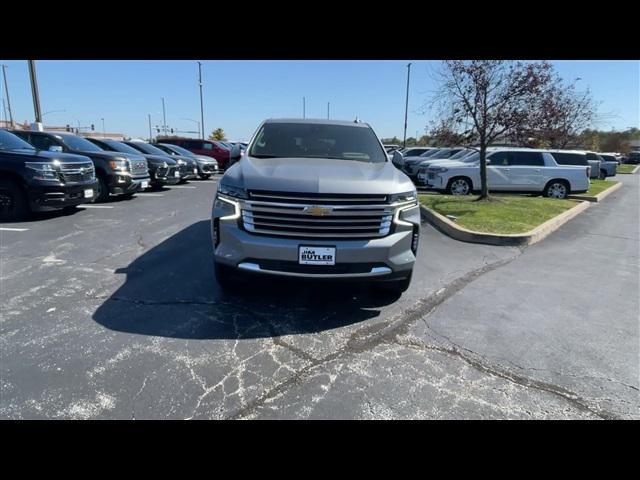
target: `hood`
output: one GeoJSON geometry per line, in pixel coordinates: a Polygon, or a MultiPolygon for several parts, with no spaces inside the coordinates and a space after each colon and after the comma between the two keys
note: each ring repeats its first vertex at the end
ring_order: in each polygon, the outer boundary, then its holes
{"type": "Polygon", "coordinates": [[[287,158],[265,159],[243,156],[240,160],[227,170],[221,182],[250,190],[264,190],[306,193],[389,194],[401,193],[415,190],[415,186],[408,177],[389,162],[371,163],[361,161],[307,158],[287,158]]]}
{"type": "Polygon", "coordinates": [[[425,167],[431,165],[431,164],[440,165],[444,163],[457,163],[455,164],[464,163],[459,160],[454,160],[438,158],[433,158],[435,159],[426,159],[421,162],[420,161],[420,166],[424,166],[425,167]]]}
{"type": "Polygon", "coordinates": [[[436,167],[457,168],[462,167],[477,168],[479,164],[478,162],[464,162],[456,160],[443,160],[441,161],[433,162],[433,164],[425,165],[425,167],[436,167]]]}
{"type": "Polygon", "coordinates": [[[97,158],[102,159],[108,161],[113,160],[119,158],[128,158],[133,154],[117,152],[113,151],[85,151],[87,152],[81,151],[73,151],[70,153],[76,154],[83,155],[93,159],[93,158],[97,158]]]}
{"type": "Polygon", "coordinates": [[[92,161],[89,157],[85,155],[55,152],[44,150],[0,150],[0,153],[8,153],[13,156],[17,156],[24,157],[25,160],[32,158],[38,161],[51,161],[58,160],[62,162],[92,161]]]}
{"type": "Polygon", "coordinates": [[[192,157],[198,161],[198,162],[209,163],[213,163],[217,164],[217,160],[215,158],[207,156],[201,155],[195,155],[192,157]]]}

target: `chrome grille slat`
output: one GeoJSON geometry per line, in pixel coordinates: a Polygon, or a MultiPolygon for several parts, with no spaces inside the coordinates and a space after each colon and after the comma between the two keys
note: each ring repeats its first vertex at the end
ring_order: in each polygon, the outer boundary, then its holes
{"type": "Polygon", "coordinates": [[[252,233],[299,238],[378,238],[387,235],[390,229],[394,207],[383,202],[387,200],[387,195],[348,195],[327,193],[327,194],[308,195],[290,192],[250,192],[248,200],[241,201],[242,222],[245,230],[252,233]],[[321,207],[319,214],[313,215],[313,207],[321,207]]]}
{"type": "Polygon", "coordinates": [[[64,162],[59,165],[61,177],[64,183],[84,182],[92,180],[95,178],[95,172],[93,162],[64,162]]]}
{"type": "MultiPolygon", "coordinates": [[[[380,224],[372,226],[314,226],[308,225],[302,226],[305,228],[315,230],[370,230],[376,233],[380,228],[380,224]]],[[[298,228],[301,226],[291,225],[286,225],[275,223],[271,223],[259,221],[258,225],[262,226],[277,227],[282,228],[291,227],[294,229],[298,228]]],[[[249,221],[245,219],[244,221],[245,225],[249,224],[255,227],[255,223],[249,221]]]]}
{"type": "Polygon", "coordinates": [[[276,220],[296,222],[304,222],[327,223],[380,223],[376,218],[372,218],[363,219],[362,218],[350,219],[334,218],[328,219],[320,217],[304,216],[300,215],[291,217],[279,216],[264,215],[253,210],[252,217],[267,220],[265,221],[276,220]]]}

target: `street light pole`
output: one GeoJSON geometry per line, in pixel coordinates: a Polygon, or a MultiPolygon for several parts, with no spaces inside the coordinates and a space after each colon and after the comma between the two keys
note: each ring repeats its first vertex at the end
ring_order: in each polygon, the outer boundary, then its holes
{"type": "Polygon", "coordinates": [[[165,110],[165,106],[164,97],[161,97],[162,102],[163,116],[163,131],[165,136],[167,135],[166,116],[165,110]]]}
{"type": "Polygon", "coordinates": [[[149,130],[150,135],[149,138],[149,142],[152,142],[153,140],[152,130],[151,121],[151,115],[149,112],[148,116],[149,130]]]}
{"type": "Polygon", "coordinates": [[[306,118],[306,99],[307,98],[303,97],[303,119],[306,118]]]}
{"type": "Polygon", "coordinates": [[[104,118],[101,118],[102,122],[103,130],[103,137],[107,136],[106,135],[105,122],[104,118]]]}
{"type": "Polygon", "coordinates": [[[330,117],[330,102],[327,102],[327,119],[331,118],[330,117]]]}
{"type": "MultiPolygon", "coordinates": [[[[3,71],[4,83],[6,100],[9,116],[9,120],[12,128],[14,127],[12,113],[10,102],[8,86],[6,72],[7,65],[2,64],[2,67],[3,71]]],[[[6,117],[6,112],[5,115],[6,117]]]]}
{"type": "Polygon", "coordinates": [[[202,131],[201,135],[199,132],[199,137],[204,140],[204,126],[203,103],[202,82],[201,67],[202,63],[198,61],[199,79],[200,100],[201,114],[201,122],[198,124],[203,126],[202,127],[201,129],[199,125],[199,131],[202,131]]]}
{"type": "Polygon", "coordinates": [[[42,117],[41,113],[39,95],[38,91],[37,80],[34,60],[28,60],[30,77],[31,83],[33,100],[35,117],[35,124],[42,124],[42,117]]]}
{"type": "Polygon", "coordinates": [[[411,64],[410,62],[407,66],[408,71],[407,72],[407,82],[406,99],[405,110],[404,131],[404,136],[403,147],[406,148],[406,136],[407,124],[408,106],[409,86],[410,72],[410,68],[411,64]]]}

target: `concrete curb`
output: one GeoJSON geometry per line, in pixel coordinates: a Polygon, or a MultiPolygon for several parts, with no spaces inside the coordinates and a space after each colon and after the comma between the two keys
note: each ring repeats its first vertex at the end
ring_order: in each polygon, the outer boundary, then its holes
{"type": "Polygon", "coordinates": [[[421,211],[426,219],[439,230],[456,240],[473,243],[478,243],[501,246],[516,246],[531,245],[540,241],[590,206],[590,203],[586,201],[580,201],[576,206],[547,221],[530,231],[522,234],[495,234],[472,231],[458,225],[446,217],[420,204],[421,211]]]}
{"type": "Polygon", "coordinates": [[[588,196],[577,194],[579,195],[569,195],[567,198],[577,200],[582,200],[594,203],[598,203],[612,193],[622,187],[622,182],[618,182],[612,186],[598,194],[594,196],[588,196]]]}

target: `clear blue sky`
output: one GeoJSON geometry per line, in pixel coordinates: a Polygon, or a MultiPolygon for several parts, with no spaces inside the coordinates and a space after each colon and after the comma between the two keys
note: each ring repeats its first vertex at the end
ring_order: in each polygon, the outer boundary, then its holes
{"type": "MultiPolygon", "coordinates": [[[[230,140],[248,140],[261,120],[271,117],[302,117],[302,96],[306,97],[306,117],[325,118],[328,101],[332,118],[349,120],[357,117],[371,124],[380,137],[402,136],[403,132],[407,61],[203,61],[205,126],[207,135],[216,127],[222,127],[230,140]]],[[[104,117],[107,132],[117,132],[136,137],[148,137],[147,114],[151,113],[153,126],[162,124],[161,96],[165,98],[167,124],[179,130],[196,130],[198,125],[182,118],[200,119],[196,61],[36,61],[42,112],[64,110],[44,116],[45,125],[94,125],[100,131],[104,117]]],[[[580,85],[590,87],[603,115],[599,129],[640,127],[640,61],[558,61],[554,63],[562,76],[568,79],[581,78],[580,85]]],[[[435,86],[428,73],[440,63],[433,61],[412,61],[407,137],[422,134],[430,117],[420,111],[435,86]]],[[[7,73],[14,120],[21,122],[34,119],[27,61],[0,61],[8,66],[7,73]]]]}

